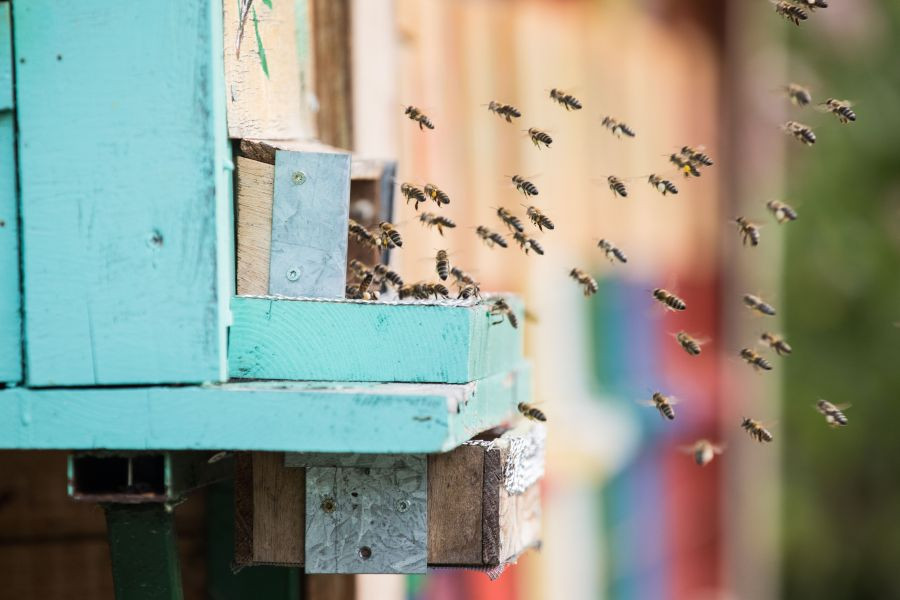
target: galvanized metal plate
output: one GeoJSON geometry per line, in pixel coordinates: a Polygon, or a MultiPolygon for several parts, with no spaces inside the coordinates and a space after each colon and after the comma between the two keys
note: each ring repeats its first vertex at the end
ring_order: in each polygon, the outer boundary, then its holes
{"type": "Polygon", "coordinates": [[[269,294],[292,297],[342,298],[345,294],[351,158],[348,153],[319,153],[276,150],[269,281],[269,294]]]}
{"type": "Polygon", "coordinates": [[[427,509],[426,494],[427,486],[426,457],[422,455],[395,456],[391,468],[347,467],[308,467],[306,478],[306,506],[305,569],[307,573],[425,573],[427,563],[427,509]]]}

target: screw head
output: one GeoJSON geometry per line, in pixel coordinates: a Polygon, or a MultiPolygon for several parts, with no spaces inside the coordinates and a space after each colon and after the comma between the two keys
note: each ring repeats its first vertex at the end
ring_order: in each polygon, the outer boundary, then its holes
{"type": "Polygon", "coordinates": [[[372,551],[370,547],[366,546],[361,546],[358,551],[358,555],[362,560],[366,560],[370,559],[372,555],[372,551]]]}
{"type": "Polygon", "coordinates": [[[327,513],[332,513],[336,508],[336,504],[333,498],[327,497],[322,500],[320,507],[323,511],[327,513]]]}
{"type": "Polygon", "coordinates": [[[402,499],[397,502],[397,511],[403,513],[409,510],[410,506],[410,502],[406,499],[402,499]]]}
{"type": "Polygon", "coordinates": [[[293,184],[297,185],[301,185],[306,182],[308,178],[306,174],[302,171],[294,171],[292,174],[292,180],[293,184]]]}
{"type": "Polygon", "coordinates": [[[298,267],[293,267],[288,270],[285,275],[287,280],[292,282],[298,280],[300,276],[300,271],[298,267]]]}

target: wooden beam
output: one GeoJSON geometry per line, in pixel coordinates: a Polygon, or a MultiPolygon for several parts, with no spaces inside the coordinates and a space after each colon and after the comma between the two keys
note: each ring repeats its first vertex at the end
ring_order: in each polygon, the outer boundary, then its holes
{"type": "Polygon", "coordinates": [[[18,449],[125,450],[247,450],[313,452],[409,453],[441,452],[453,448],[479,432],[504,422],[516,413],[517,403],[528,400],[530,392],[530,369],[524,362],[512,370],[464,385],[439,385],[348,383],[256,382],[177,387],[70,389],[41,389],[13,388],[0,391],[0,448],[18,449]]]}
{"type": "Polygon", "coordinates": [[[304,600],[354,600],[356,596],[356,577],[351,575],[316,574],[314,575],[304,575],[304,600]]]}
{"type": "Polygon", "coordinates": [[[318,138],[324,142],[342,148],[351,149],[353,144],[351,38],[350,0],[310,0],[312,15],[313,51],[316,95],[319,102],[317,116],[318,138]]]}
{"type": "MultiPolygon", "coordinates": [[[[400,303],[298,300],[238,297],[232,300],[233,323],[230,334],[229,370],[232,377],[251,379],[382,381],[460,383],[477,380],[514,367],[522,355],[522,328],[514,329],[506,321],[494,325],[489,303],[400,303]],[[336,326],[344,333],[336,334],[336,326]]],[[[510,296],[509,301],[519,316],[519,322],[524,323],[522,303],[510,296]]]]}

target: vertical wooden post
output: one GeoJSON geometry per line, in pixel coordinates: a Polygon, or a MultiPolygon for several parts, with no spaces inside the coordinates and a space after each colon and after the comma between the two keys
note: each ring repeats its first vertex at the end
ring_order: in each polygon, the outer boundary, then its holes
{"type": "Polygon", "coordinates": [[[132,505],[126,504],[108,504],[105,509],[116,600],[183,600],[179,562],[177,553],[173,511],[168,505],[161,503],[132,505]]]}

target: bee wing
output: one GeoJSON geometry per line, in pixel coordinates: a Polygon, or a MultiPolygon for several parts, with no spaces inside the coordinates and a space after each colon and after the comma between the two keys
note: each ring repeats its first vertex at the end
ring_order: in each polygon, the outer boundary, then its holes
{"type": "Polygon", "coordinates": [[[667,399],[669,404],[672,405],[676,405],[680,403],[681,401],[677,398],[673,396],[668,396],[667,399]]]}
{"type": "Polygon", "coordinates": [[[723,453],[726,449],[726,445],[724,444],[715,444],[711,447],[713,448],[713,452],[718,455],[723,453]]]}
{"type": "Polygon", "coordinates": [[[841,410],[846,410],[852,407],[852,403],[844,403],[842,404],[834,405],[836,409],[841,410]]]}
{"type": "Polygon", "coordinates": [[[681,445],[677,447],[677,451],[687,454],[692,454],[696,451],[697,445],[693,444],[691,445],[681,445]]]}
{"type": "Polygon", "coordinates": [[[642,399],[638,399],[634,402],[642,406],[646,406],[655,407],[656,405],[655,401],[642,399]]]}

